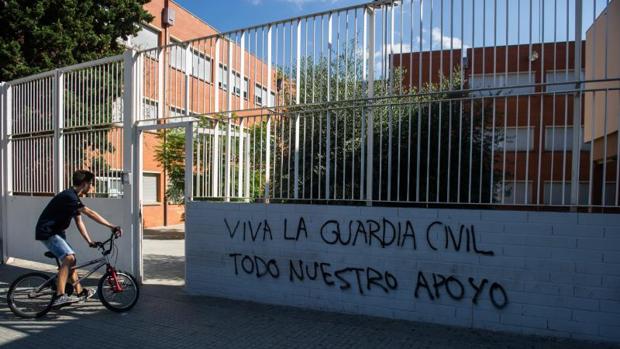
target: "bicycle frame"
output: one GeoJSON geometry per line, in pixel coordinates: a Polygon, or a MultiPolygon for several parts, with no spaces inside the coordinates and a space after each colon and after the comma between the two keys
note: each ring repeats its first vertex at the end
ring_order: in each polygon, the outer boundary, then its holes
{"type": "MultiPolygon", "coordinates": [[[[110,263],[109,257],[109,253],[113,246],[113,236],[108,241],[112,244],[108,251],[103,250],[102,257],[92,260],[80,265],[72,267],[70,270],[71,274],[75,270],[84,268],[92,265],[96,265],[80,278],[78,274],[78,280],[71,285],[74,286],[91,275],[105,265],[108,268],[105,270],[111,274],[111,279],[114,292],[122,292],[122,288],[118,282],[115,269],[110,263]]],[[[44,288],[52,282],[56,282],[58,275],[56,272],[56,274],[34,290],[30,296],[34,297],[44,288]]],[[[60,270],[60,265],[57,259],[56,260],[60,270]]]]}
{"type": "MultiPolygon", "coordinates": [[[[107,256],[105,256],[100,258],[92,260],[81,265],[76,266],[71,268],[71,272],[72,271],[86,267],[94,264],[98,264],[94,268],[90,269],[88,273],[83,276],[78,278],[78,280],[71,285],[74,286],[78,283],[87,278],[99,269],[105,265],[109,265],[109,261],[107,256]]],[[[53,276],[41,285],[35,290],[32,292],[35,294],[39,293],[41,290],[51,283],[56,281],[58,277],[58,273],[53,276]]]]}

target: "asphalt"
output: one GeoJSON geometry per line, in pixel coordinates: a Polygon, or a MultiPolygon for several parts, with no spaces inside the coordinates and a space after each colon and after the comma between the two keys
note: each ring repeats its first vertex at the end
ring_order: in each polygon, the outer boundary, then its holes
{"type": "MultiPolygon", "coordinates": [[[[133,347],[154,348],[368,348],[386,347],[393,348],[555,348],[559,349],[620,348],[612,344],[495,332],[355,315],[340,314],[208,297],[192,296],[185,293],[182,279],[179,283],[179,268],[178,249],[170,255],[161,255],[156,243],[150,251],[153,256],[162,256],[176,262],[166,264],[168,269],[153,264],[145,257],[145,274],[148,282],[142,286],[138,304],[129,313],[119,314],[106,310],[97,299],[51,312],[43,318],[35,320],[22,319],[13,315],[6,304],[6,292],[10,283],[21,274],[35,270],[54,272],[50,266],[19,260],[7,265],[0,266],[0,348],[97,348],[104,347],[127,348],[133,347]],[[152,271],[150,281],[148,271],[152,271]]],[[[98,280],[94,277],[87,281],[87,285],[95,285],[98,280]]]]}

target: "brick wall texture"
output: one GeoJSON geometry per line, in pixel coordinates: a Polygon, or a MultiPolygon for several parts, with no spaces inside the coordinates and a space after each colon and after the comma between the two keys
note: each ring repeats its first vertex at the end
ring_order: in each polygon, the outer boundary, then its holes
{"type": "Polygon", "coordinates": [[[360,314],[520,333],[620,342],[620,215],[596,214],[444,209],[391,208],[307,205],[251,204],[233,204],[192,202],[187,205],[187,288],[190,293],[338,312],[360,314]]]}

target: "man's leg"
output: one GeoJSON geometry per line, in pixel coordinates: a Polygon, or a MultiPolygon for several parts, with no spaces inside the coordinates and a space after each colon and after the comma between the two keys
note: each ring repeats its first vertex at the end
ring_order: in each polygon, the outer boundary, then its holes
{"type": "MultiPolygon", "coordinates": [[[[65,294],[65,285],[67,281],[71,269],[75,264],[75,257],[73,254],[69,254],[64,257],[58,273],[57,286],[57,295],[59,296],[65,294]]],[[[75,271],[72,272],[75,273],[75,271]]]]}
{"type": "Polygon", "coordinates": [[[76,269],[72,269],[70,270],[69,279],[73,285],[74,286],[75,294],[78,295],[82,292],[83,289],[81,285],[78,281],[79,280],[78,277],[77,271],[76,269]]]}

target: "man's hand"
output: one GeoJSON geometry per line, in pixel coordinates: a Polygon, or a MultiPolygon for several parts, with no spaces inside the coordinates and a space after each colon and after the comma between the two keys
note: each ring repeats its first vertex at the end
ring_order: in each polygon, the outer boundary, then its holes
{"type": "Polygon", "coordinates": [[[111,228],[112,234],[113,232],[116,238],[117,238],[121,236],[122,234],[122,230],[120,226],[115,226],[111,228]]]}
{"type": "Polygon", "coordinates": [[[89,247],[93,248],[97,248],[102,246],[104,245],[100,242],[96,241],[89,243],[89,247]]]}

